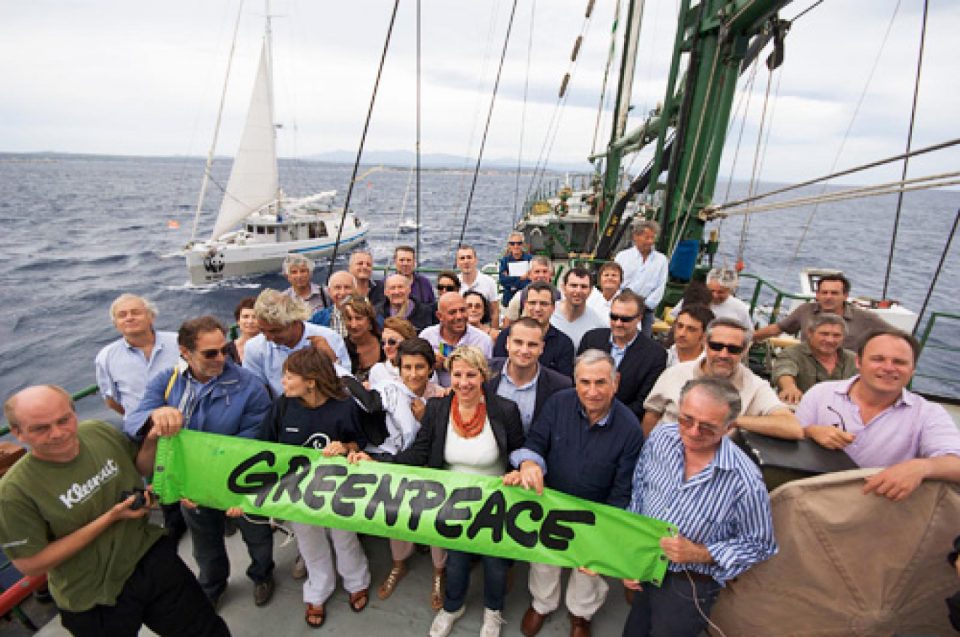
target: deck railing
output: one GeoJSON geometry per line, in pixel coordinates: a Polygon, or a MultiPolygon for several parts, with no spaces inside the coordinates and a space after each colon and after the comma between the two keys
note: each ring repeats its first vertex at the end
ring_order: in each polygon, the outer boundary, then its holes
{"type": "MultiPolygon", "coordinates": [[[[954,321],[960,321],[960,314],[934,311],[930,315],[922,334],[920,338],[921,356],[921,361],[923,352],[930,350],[944,351],[956,353],[960,351],[960,346],[947,344],[930,343],[930,338],[933,333],[936,324],[940,319],[942,325],[943,320],[954,321]]],[[[958,376],[941,376],[930,374],[915,372],[914,379],[920,378],[932,380],[958,382],[958,376]]]]}

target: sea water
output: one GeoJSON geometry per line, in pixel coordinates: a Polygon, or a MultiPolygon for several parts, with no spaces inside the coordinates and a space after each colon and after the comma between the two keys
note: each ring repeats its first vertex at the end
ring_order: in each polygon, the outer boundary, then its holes
{"type": "MultiPolygon", "coordinates": [[[[118,337],[108,314],[110,302],[123,291],[147,296],[158,305],[157,329],[174,331],[185,318],[211,313],[230,324],[236,302],[267,287],[284,289],[287,283],[278,272],[204,288],[188,286],[183,257],[168,257],[190,240],[203,165],[200,159],[0,154],[0,398],[31,383],[56,383],[73,392],[95,383],[93,359],[99,349],[118,337]]],[[[746,268],[788,291],[796,291],[798,269],[809,266],[841,268],[853,281],[855,295],[881,296],[896,200],[890,196],[821,206],[813,220],[797,257],[792,258],[811,208],[752,215],[743,253],[746,268]]],[[[888,295],[919,312],[960,202],[960,192],[933,191],[906,195],[888,295]]],[[[420,264],[431,267],[451,267],[473,176],[469,166],[458,169],[422,171],[420,182],[420,264]]],[[[416,194],[407,169],[364,167],[352,196],[351,207],[372,226],[367,241],[378,265],[389,264],[394,245],[416,242],[416,235],[396,233],[400,217],[416,214],[416,194]]],[[[463,241],[475,245],[482,264],[498,259],[530,183],[530,175],[503,170],[482,170],[477,180],[463,241]]],[[[342,204],[353,167],[302,161],[280,161],[281,182],[292,197],[336,188],[342,204]]],[[[941,394],[960,396],[960,374],[956,370],[954,352],[931,349],[924,354],[919,372],[948,380],[917,379],[916,387],[941,394]]],[[[960,238],[946,262],[927,311],[960,312],[960,238]]],[[[229,160],[218,161],[198,225],[198,238],[209,235],[227,177],[229,160]]],[[[740,242],[741,219],[724,221],[717,264],[736,262],[740,242]]],[[[933,345],[960,345],[960,322],[943,321],[934,332],[933,345]]],[[[81,402],[82,412],[102,403],[94,398],[81,402]]],[[[746,283],[739,293],[749,301],[746,283]]],[[[318,267],[316,279],[321,280],[325,268],[318,267]]]]}

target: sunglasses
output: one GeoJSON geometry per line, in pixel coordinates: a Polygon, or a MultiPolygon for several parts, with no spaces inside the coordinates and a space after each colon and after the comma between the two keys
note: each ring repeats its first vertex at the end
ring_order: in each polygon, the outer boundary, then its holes
{"type": "Polygon", "coordinates": [[[508,245],[515,246],[521,246],[523,245],[523,241],[508,241],[508,245]]]}
{"type": "Polygon", "coordinates": [[[610,312],[609,317],[611,322],[617,322],[628,323],[633,321],[637,319],[640,315],[622,315],[610,312]]]}
{"type": "Polygon", "coordinates": [[[692,429],[696,426],[703,435],[712,436],[719,435],[723,430],[722,428],[716,425],[702,422],[691,417],[682,415],[678,415],[678,424],[685,429],[692,429]]]}
{"type": "Polygon", "coordinates": [[[726,349],[731,355],[740,355],[744,350],[744,346],[716,342],[708,340],[707,345],[713,352],[720,352],[726,349]]]}
{"type": "Polygon", "coordinates": [[[451,292],[460,291],[455,285],[437,284],[437,290],[445,292],[451,292]]]}
{"type": "Polygon", "coordinates": [[[199,350],[198,354],[204,358],[204,359],[211,360],[215,359],[219,354],[225,357],[228,356],[231,348],[230,348],[229,344],[217,349],[199,350]]]}
{"type": "Polygon", "coordinates": [[[401,340],[392,338],[387,338],[383,340],[383,344],[387,346],[392,347],[398,346],[401,342],[401,340]]]}

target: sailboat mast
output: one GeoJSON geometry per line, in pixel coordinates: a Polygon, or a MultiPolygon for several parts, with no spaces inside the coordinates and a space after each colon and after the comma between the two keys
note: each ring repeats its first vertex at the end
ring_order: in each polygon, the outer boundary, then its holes
{"type": "Polygon", "coordinates": [[[224,106],[236,45],[242,11],[243,2],[241,1],[237,14],[227,65],[212,141],[207,155],[201,187],[196,205],[195,216],[191,234],[191,242],[195,241],[202,207],[209,184],[211,171],[221,125],[224,106]]]}
{"type": "MultiPolygon", "coordinates": [[[[265,0],[265,15],[264,54],[266,58],[265,62],[267,77],[268,110],[275,143],[276,139],[275,108],[274,97],[273,68],[272,33],[272,17],[270,9],[270,0],[265,0]]],[[[281,189],[278,180],[277,182],[276,197],[278,213],[281,199],[281,189]]],[[[277,162],[275,153],[273,162],[277,162]]]]}

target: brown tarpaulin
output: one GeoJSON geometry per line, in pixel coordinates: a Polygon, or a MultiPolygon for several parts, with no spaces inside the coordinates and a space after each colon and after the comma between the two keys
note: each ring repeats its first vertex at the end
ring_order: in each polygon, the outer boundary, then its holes
{"type": "Polygon", "coordinates": [[[774,558],[747,571],[721,593],[710,617],[728,636],[815,636],[956,635],[949,624],[944,599],[960,588],[956,571],[947,563],[946,556],[960,530],[960,488],[952,483],[925,481],[907,500],[897,503],[861,492],[864,477],[878,471],[874,469],[843,472],[787,483],[770,494],[779,552],[774,558]]]}

